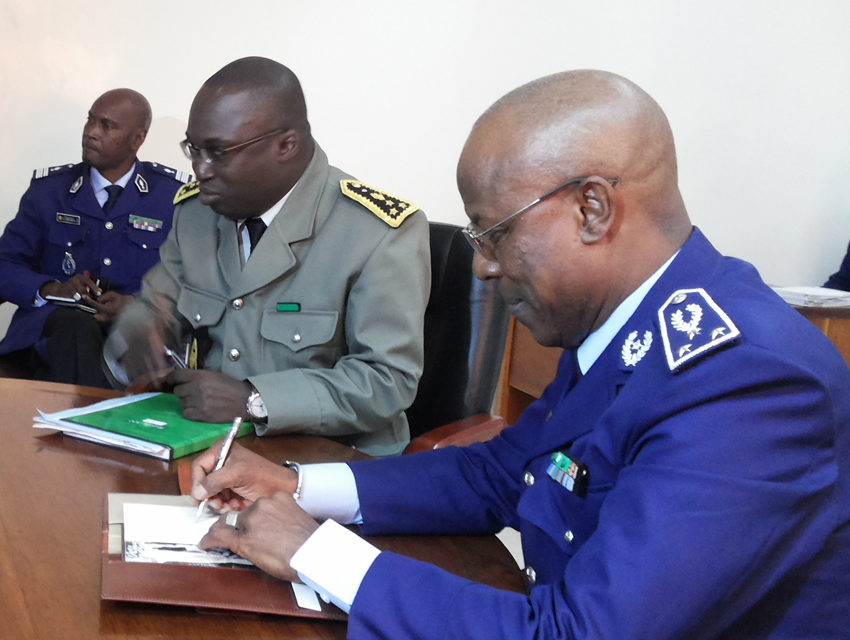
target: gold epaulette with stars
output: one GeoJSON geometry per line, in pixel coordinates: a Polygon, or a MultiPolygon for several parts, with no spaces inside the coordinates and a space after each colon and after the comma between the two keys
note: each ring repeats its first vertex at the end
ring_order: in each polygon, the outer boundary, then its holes
{"type": "Polygon", "coordinates": [[[194,181],[183,185],[176,193],[172,203],[175,205],[185,200],[198,194],[200,190],[199,187],[199,181],[194,181]]]}
{"type": "Polygon", "coordinates": [[[343,194],[362,205],[391,227],[396,228],[410,215],[418,211],[418,207],[412,203],[369,186],[355,180],[344,179],[339,182],[343,194]]]}

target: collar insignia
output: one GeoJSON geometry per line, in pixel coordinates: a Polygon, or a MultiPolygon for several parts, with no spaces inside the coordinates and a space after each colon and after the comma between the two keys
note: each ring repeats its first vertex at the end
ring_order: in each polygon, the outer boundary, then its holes
{"type": "Polygon", "coordinates": [[[149,187],[147,182],[143,176],[137,173],[135,178],[134,183],[139,192],[144,194],[149,192],[149,187]]]}
{"type": "Polygon", "coordinates": [[[659,310],[659,320],[664,347],[669,369],[674,372],[683,364],[715,349],[721,345],[738,337],[741,333],[728,316],[702,288],[680,290],[673,293],[659,310]]]}
{"type": "Polygon", "coordinates": [[[344,179],[339,182],[342,193],[349,198],[359,203],[391,227],[396,228],[410,215],[418,211],[418,207],[412,203],[354,180],[344,179]]]}
{"type": "Polygon", "coordinates": [[[69,190],[70,194],[75,194],[79,191],[82,186],[84,182],[84,177],[80,176],[72,185],[69,190]]]}
{"type": "Polygon", "coordinates": [[[644,357],[651,347],[653,337],[651,331],[645,331],[642,341],[637,339],[638,331],[632,331],[627,337],[622,347],[621,352],[623,361],[626,366],[633,367],[644,357]]]}

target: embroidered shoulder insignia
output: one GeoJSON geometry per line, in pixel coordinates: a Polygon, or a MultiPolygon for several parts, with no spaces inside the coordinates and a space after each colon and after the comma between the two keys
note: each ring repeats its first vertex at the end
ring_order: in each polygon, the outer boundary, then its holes
{"type": "Polygon", "coordinates": [[[155,162],[151,162],[150,166],[160,173],[175,179],[185,184],[193,180],[193,175],[188,172],[174,169],[165,165],[155,162]]]}
{"type": "Polygon", "coordinates": [[[350,179],[340,180],[340,189],[344,195],[358,202],[390,226],[396,229],[410,215],[418,211],[418,207],[410,202],[350,179]]]}
{"type": "Polygon", "coordinates": [[[728,316],[702,288],[679,290],[673,293],[659,310],[659,320],[666,358],[670,371],[676,371],[685,363],[712,351],[721,345],[738,337],[741,333],[728,316]]]}
{"type": "Polygon", "coordinates": [[[173,204],[177,205],[179,203],[198,194],[200,190],[199,187],[199,181],[194,181],[183,185],[176,193],[173,200],[173,204]]]}
{"type": "Polygon", "coordinates": [[[32,179],[38,179],[63,172],[75,166],[74,164],[67,164],[65,165],[59,165],[35,169],[33,173],[32,179]]]}

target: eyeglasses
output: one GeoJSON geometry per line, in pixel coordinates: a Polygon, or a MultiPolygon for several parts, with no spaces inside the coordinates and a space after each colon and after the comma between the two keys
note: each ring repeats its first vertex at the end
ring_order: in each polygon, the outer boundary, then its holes
{"type": "Polygon", "coordinates": [[[284,132],[288,130],[285,126],[267,133],[235,145],[228,147],[198,147],[187,139],[185,139],[179,143],[181,148],[188,159],[194,161],[200,158],[205,164],[225,164],[227,155],[233,152],[270,137],[284,132]]]}
{"type": "MultiPolygon", "coordinates": [[[[586,180],[590,176],[585,176],[570,179],[542,195],[505,218],[477,234],[472,223],[468,224],[462,231],[463,235],[474,250],[487,260],[491,261],[495,260],[495,250],[498,240],[487,242],[483,240],[485,236],[521,214],[566,188],[586,180]]],[[[613,186],[619,184],[620,178],[605,178],[613,186]]]]}

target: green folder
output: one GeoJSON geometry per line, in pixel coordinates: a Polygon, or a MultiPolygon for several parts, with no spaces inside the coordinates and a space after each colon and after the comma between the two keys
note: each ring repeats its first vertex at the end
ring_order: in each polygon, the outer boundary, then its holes
{"type": "MultiPolygon", "coordinates": [[[[155,393],[99,402],[82,409],[70,410],[35,418],[37,425],[61,430],[66,434],[168,460],[181,457],[206,448],[224,436],[232,423],[206,423],[189,420],[182,417],[179,401],[173,394],[155,393]]],[[[246,435],[252,431],[252,424],[244,421],[237,436],[246,435]]]]}

